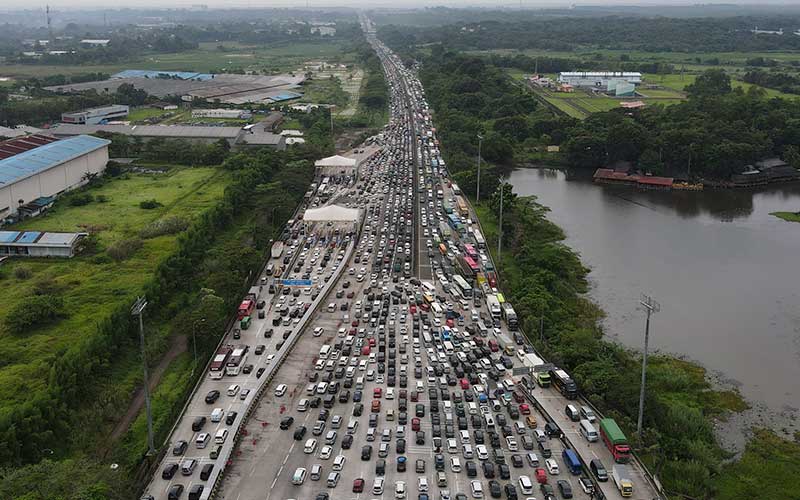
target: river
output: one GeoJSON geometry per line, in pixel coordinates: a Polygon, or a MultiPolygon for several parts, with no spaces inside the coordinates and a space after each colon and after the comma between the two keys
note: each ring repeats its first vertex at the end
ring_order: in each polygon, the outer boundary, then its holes
{"type": "Polygon", "coordinates": [[[769,212],[800,210],[800,183],[751,191],[645,192],[630,188],[601,186],[555,169],[517,169],[509,179],[518,195],[536,195],[540,203],[552,209],[549,218],[567,233],[567,244],[580,253],[584,264],[591,268],[591,297],[608,313],[604,325],[607,334],[626,346],[643,348],[644,312],[637,308],[641,294],[652,295],[662,308],[651,319],[650,345],[660,351],[684,356],[721,375],[737,387],[747,399],[785,417],[796,414],[800,401],[800,284],[800,224],[779,220],[769,212]]]}

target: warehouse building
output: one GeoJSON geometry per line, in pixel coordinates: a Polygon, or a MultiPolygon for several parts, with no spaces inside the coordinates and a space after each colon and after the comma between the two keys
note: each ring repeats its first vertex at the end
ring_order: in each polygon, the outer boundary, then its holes
{"type": "Polygon", "coordinates": [[[63,113],[61,121],[65,123],[76,124],[87,124],[91,125],[98,124],[127,117],[129,113],[129,107],[125,105],[112,105],[103,107],[88,109],[83,111],[70,113],[63,113]]]}
{"type": "Polygon", "coordinates": [[[240,146],[269,146],[281,150],[285,149],[286,143],[282,136],[255,128],[204,126],[172,125],[87,125],[61,124],[49,130],[50,133],[59,138],[101,133],[120,134],[138,138],[144,141],[160,138],[165,139],[181,139],[193,142],[209,144],[222,139],[226,141],[233,147],[240,146]]]}
{"type": "Polygon", "coordinates": [[[248,119],[252,117],[252,113],[251,112],[239,109],[197,109],[192,111],[192,118],[210,118],[233,119],[248,119]]]}
{"type": "Polygon", "coordinates": [[[560,72],[558,79],[559,83],[572,85],[573,87],[586,88],[594,88],[607,89],[610,83],[618,81],[623,81],[631,84],[638,85],[642,83],[642,74],[639,72],[560,72]]]}
{"type": "Polygon", "coordinates": [[[55,257],[70,258],[74,256],[80,240],[87,236],[87,233],[60,233],[33,231],[0,231],[0,257],[12,256],[33,257],[55,257]]]}
{"type": "Polygon", "coordinates": [[[35,135],[8,141],[0,142],[0,220],[14,219],[23,207],[34,212],[49,205],[44,200],[84,184],[87,180],[88,175],[101,173],[105,168],[108,161],[108,140],[89,136],[79,136],[61,140],[52,137],[35,135]]]}

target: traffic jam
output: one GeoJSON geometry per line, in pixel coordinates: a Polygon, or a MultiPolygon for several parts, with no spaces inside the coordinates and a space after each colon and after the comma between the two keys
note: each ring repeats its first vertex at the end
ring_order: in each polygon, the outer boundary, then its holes
{"type": "Polygon", "coordinates": [[[469,498],[546,499],[566,498],[651,498],[633,487],[640,482],[628,462],[632,459],[626,437],[612,419],[600,419],[589,406],[577,403],[577,386],[565,371],[542,360],[519,331],[515,310],[497,289],[497,277],[480,228],[458,186],[450,181],[420,82],[413,71],[372,35],[368,37],[384,67],[390,91],[390,123],[370,142],[381,149],[362,163],[357,176],[338,181],[339,194],[320,200],[320,186],[334,184],[328,179],[314,181],[311,206],[323,206],[329,198],[360,209],[359,229],[335,222],[307,224],[301,214],[289,223],[255,292],[242,301],[232,344],[221,347],[211,364],[208,377],[227,389],[210,389],[178,425],[191,425],[164,460],[158,494],[148,498],[180,499],[186,489],[191,500],[209,498],[214,481],[208,480],[215,468],[229,467],[219,484],[219,497],[243,499],[351,499],[372,498],[462,500],[469,498]],[[258,402],[250,394],[276,355],[287,357],[258,402]],[[242,425],[245,437],[226,464],[216,463],[228,436],[242,425]],[[280,277],[311,282],[296,286],[280,286],[280,277]],[[250,422],[242,422],[247,404],[256,406],[250,422]],[[296,346],[283,348],[293,332],[300,334],[296,346]],[[307,313],[314,315],[303,329],[300,319],[307,313]],[[344,248],[355,245],[348,260],[344,248]]]}

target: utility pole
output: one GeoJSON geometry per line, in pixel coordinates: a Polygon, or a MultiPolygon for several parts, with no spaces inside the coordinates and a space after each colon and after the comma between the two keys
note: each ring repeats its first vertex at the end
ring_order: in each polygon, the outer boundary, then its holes
{"type": "Polygon", "coordinates": [[[476,203],[480,201],[480,184],[481,162],[481,149],[483,137],[480,133],[476,135],[479,141],[478,149],[477,164],[477,176],[476,199],[476,203]]]}
{"type": "Polygon", "coordinates": [[[642,361],[642,371],[639,406],[637,429],[637,433],[641,443],[642,437],[643,416],[645,393],[647,360],[648,352],[650,321],[651,314],[660,311],[660,305],[651,297],[643,294],[639,303],[645,309],[646,315],[645,336],[644,349],[642,361]]]}
{"type": "Polygon", "coordinates": [[[154,443],[152,424],[152,415],[149,388],[149,382],[143,325],[143,312],[147,305],[147,301],[145,297],[138,297],[131,309],[131,314],[138,317],[139,321],[140,343],[142,357],[143,369],[144,397],[145,396],[146,411],[148,435],[148,450],[147,455],[152,456],[156,454],[154,443]]]}
{"type": "Polygon", "coordinates": [[[194,359],[194,364],[192,370],[191,376],[193,377],[195,372],[195,368],[197,364],[198,359],[197,355],[196,336],[196,327],[198,322],[202,324],[207,320],[203,317],[202,319],[193,321],[192,326],[192,339],[194,359]]]}

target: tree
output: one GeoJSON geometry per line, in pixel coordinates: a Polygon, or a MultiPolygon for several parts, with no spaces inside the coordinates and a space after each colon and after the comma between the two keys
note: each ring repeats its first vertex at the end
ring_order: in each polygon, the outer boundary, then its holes
{"type": "Polygon", "coordinates": [[[715,68],[707,70],[697,77],[694,83],[687,86],[685,89],[690,96],[701,97],[713,97],[728,94],[732,91],[730,76],[722,69],[715,68]]]}
{"type": "Polygon", "coordinates": [[[800,169],[800,148],[795,145],[790,145],[786,147],[783,156],[783,158],[788,164],[797,169],[800,169]]]}
{"type": "Polygon", "coordinates": [[[568,162],[572,165],[578,167],[600,167],[605,163],[606,157],[605,142],[602,137],[595,135],[580,135],[569,139],[564,145],[568,162]]]}
{"type": "Polygon", "coordinates": [[[528,137],[530,133],[530,127],[525,117],[518,115],[513,116],[509,116],[497,119],[493,125],[493,129],[505,137],[518,141],[522,141],[528,137]]]}
{"type": "Polygon", "coordinates": [[[492,194],[490,200],[490,205],[493,211],[498,215],[500,211],[500,206],[501,190],[502,188],[502,194],[503,204],[502,202],[503,211],[506,216],[511,214],[516,205],[518,195],[513,192],[513,185],[509,183],[499,184],[496,190],[492,194]]]}

